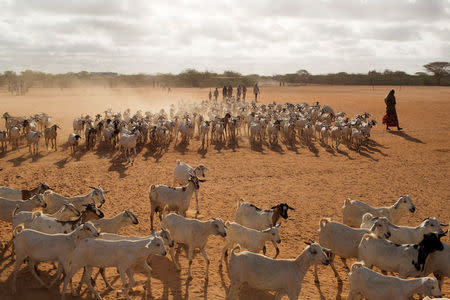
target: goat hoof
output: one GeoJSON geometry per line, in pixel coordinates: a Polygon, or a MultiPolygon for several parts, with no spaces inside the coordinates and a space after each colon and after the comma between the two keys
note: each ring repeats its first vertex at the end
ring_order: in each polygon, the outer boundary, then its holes
{"type": "Polygon", "coordinates": [[[318,284],[320,283],[319,280],[319,279],[315,279],[314,281],[317,285],[318,284]]]}
{"type": "Polygon", "coordinates": [[[187,280],[190,281],[194,278],[190,275],[188,275],[187,280]]]}

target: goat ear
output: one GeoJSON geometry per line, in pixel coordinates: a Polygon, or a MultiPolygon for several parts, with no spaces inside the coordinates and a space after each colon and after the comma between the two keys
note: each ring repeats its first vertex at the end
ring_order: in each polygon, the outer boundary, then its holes
{"type": "Polygon", "coordinates": [[[89,187],[89,188],[94,189],[96,189],[96,187],[90,186],[89,187]]]}
{"type": "Polygon", "coordinates": [[[277,223],[274,227],[278,228],[279,227],[281,226],[281,223],[277,223]]]}
{"type": "Polygon", "coordinates": [[[447,227],[445,226],[449,226],[449,224],[440,223],[440,226],[447,227]]]}
{"type": "Polygon", "coordinates": [[[287,204],[287,208],[291,210],[295,211],[295,209],[291,207],[288,205],[287,204]]]}
{"type": "Polygon", "coordinates": [[[398,199],[396,203],[395,203],[393,207],[395,208],[393,209],[398,209],[399,205],[401,201],[401,199],[399,199],[399,201],[398,199]]]}
{"type": "Polygon", "coordinates": [[[275,209],[279,206],[274,206],[272,207],[271,208],[271,209],[275,209]]]}
{"type": "Polygon", "coordinates": [[[308,241],[305,241],[303,242],[307,245],[311,245],[312,244],[308,241]]]}
{"type": "Polygon", "coordinates": [[[110,192],[110,190],[103,190],[104,195],[105,194],[110,192]]]}
{"type": "Polygon", "coordinates": [[[199,182],[205,182],[207,180],[203,179],[198,179],[199,182]]]}
{"type": "Polygon", "coordinates": [[[438,238],[442,238],[440,237],[446,236],[449,231],[448,228],[446,231],[440,234],[438,234],[438,238]]]}
{"type": "Polygon", "coordinates": [[[374,232],[377,224],[377,222],[375,222],[371,227],[369,231],[374,232]]]}

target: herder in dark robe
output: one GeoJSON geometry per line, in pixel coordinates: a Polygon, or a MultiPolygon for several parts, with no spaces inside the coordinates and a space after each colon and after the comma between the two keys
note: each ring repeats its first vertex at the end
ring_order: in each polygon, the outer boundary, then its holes
{"type": "Polygon", "coordinates": [[[402,130],[402,129],[399,125],[398,119],[395,106],[396,106],[396,99],[394,95],[395,91],[391,90],[388,95],[385,99],[386,109],[386,114],[383,118],[382,124],[386,124],[386,129],[390,131],[389,127],[397,127],[398,130],[402,130]]]}

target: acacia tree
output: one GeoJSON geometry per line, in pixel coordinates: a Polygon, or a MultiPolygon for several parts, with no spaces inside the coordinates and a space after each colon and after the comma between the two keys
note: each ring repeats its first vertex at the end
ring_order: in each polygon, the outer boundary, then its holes
{"type": "Polygon", "coordinates": [[[441,84],[441,79],[444,77],[449,75],[450,63],[448,62],[432,62],[423,66],[425,68],[427,72],[433,73],[439,85],[441,84]]]}

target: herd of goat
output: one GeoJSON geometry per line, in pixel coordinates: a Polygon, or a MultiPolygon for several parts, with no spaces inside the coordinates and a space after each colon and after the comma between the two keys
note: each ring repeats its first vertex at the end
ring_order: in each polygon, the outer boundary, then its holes
{"type": "Polygon", "coordinates": [[[65,275],[61,295],[63,300],[69,283],[73,295],[78,295],[84,283],[99,300],[100,295],[93,285],[93,267],[98,268],[108,288],[112,288],[103,269],[111,267],[116,268],[122,281],[124,296],[129,299],[128,291],[136,285],[133,274],[137,272],[146,274],[147,278],[144,288],[148,287],[151,270],[148,259],[152,255],[166,255],[166,247],[177,270],[182,269],[174,254],[175,245],[184,245],[188,256],[188,280],[192,279],[191,268],[195,250],[199,250],[205,261],[205,280],[208,280],[208,270],[210,263],[206,250],[209,235],[217,235],[224,238],[219,267],[225,261],[231,283],[227,295],[228,299],[236,299],[241,286],[245,283],[254,288],[275,291],[277,300],[286,295],[291,299],[299,299],[303,278],[310,267],[314,266],[315,281],[319,282],[317,271],[318,265],[330,265],[338,281],[342,281],[334,263],[335,256],[339,256],[349,273],[349,290],[348,299],[410,299],[415,293],[423,296],[440,297],[443,278],[450,276],[450,245],[439,240],[447,233],[441,228],[447,226],[434,217],[427,218],[416,227],[394,225],[404,216],[417,210],[409,195],[402,195],[392,206],[375,208],[359,200],[346,200],[342,208],[343,223],[324,218],[320,220],[318,242],[308,241],[306,246],[295,259],[278,259],[281,227],[280,219],[288,219],[288,211],[295,209],[286,203],[278,203],[265,211],[240,199],[237,203],[234,222],[225,222],[220,218],[201,220],[185,217],[194,193],[196,200],[196,212],[199,213],[198,192],[207,168],[202,165],[192,167],[178,160],[174,170],[174,182],[178,187],[163,185],[151,185],[149,193],[151,216],[151,234],[147,236],[126,236],[116,234],[121,227],[138,224],[138,218],[133,212],[126,210],[110,218],[105,217],[101,210],[107,191],[98,186],[85,195],[69,197],[58,194],[44,183],[31,190],[18,190],[7,187],[0,187],[0,220],[12,223],[12,239],[4,244],[1,255],[5,260],[7,250],[11,249],[11,259],[16,259],[11,286],[15,294],[17,274],[23,262],[27,262],[31,272],[41,285],[50,287],[59,281],[63,271],[65,275]],[[58,270],[51,283],[46,286],[37,272],[39,262],[48,261],[58,264],[58,270]],[[76,291],[72,285],[72,276],[83,268],[83,275],[76,291]],[[266,242],[272,243],[277,252],[273,259],[266,256],[266,242]],[[159,213],[160,231],[154,231],[153,213],[159,213]],[[355,258],[359,260],[348,269],[346,259],[355,258]],[[381,270],[383,275],[371,269],[375,266],[381,270]],[[436,277],[427,277],[431,273],[436,277]]]}
{"type": "MultiPolygon", "coordinates": [[[[280,138],[288,146],[293,147],[298,141],[311,146],[314,137],[329,148],[328,142],[331,138],[331,146],[337,149],[342,142],[359,151],[361,146],[369,139],[372,126],[376,125],[376,120],[368,120],[370,113],[358,114],[352,118],[346,117],[344,112],[335,113],[329,105],[322,106],[317,102],[311,105],[306,104],[257,104],[244,101],[237,101],[233,98],[223,102],[204,101],[200,103],[180,102],[177,110],[172,104],[168,113],[163,109],[156,113],[138,111],[132,115],[129,109],[121,113],[115,113],[110,109],[101,114],[96,114],[93,119],[88,114],[73,120],[73,131],[68,138],[67,143],[73,154],[83,139],[86,150],[92,149],[101,142],[112,149],[118,146],[128,160],[132,151],[136,157],[136,145],[148,143],[160,150],[167,150],[171,142],[187,145],[195,135],[201,140],[201,149],[207,148],[213,142],[234,147],[238,145],[239,138],[247,134],[252,145],[261,145],[266,144],[272,147],[278,145],[280,138]]],[[[44,136],[47,149],[50,141],[52,149],[57,150],[56,141],[58,124],[51,125],[51,119],[45,112],[28,118],[12,116],[8,113],[3,113],[6,130],[0,132],[2,151],[6,151],[7,141],[11,144],[13,149],[18,149],[21,138],[25,137],[31,153],[37,155],[40,137],[44,136]]]]}

